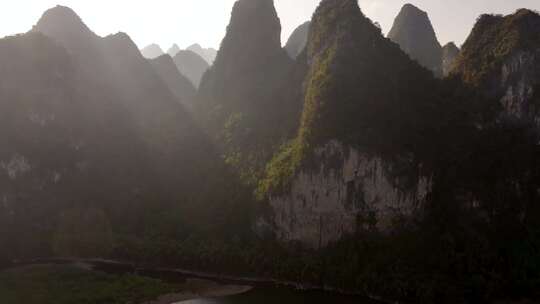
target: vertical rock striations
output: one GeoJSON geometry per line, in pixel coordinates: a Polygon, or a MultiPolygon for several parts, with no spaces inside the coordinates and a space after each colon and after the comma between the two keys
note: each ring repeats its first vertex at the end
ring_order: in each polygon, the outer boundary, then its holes
{"type": "Polygon", "coordinates": [[[511,119],[517,119],[524,122],[531,122],[540,127],[540,14],[529,10],[522,9],[511,15],[505,16],[482,15],[464,45],[453,72],[460,77],[467,83],[482,90],[489,98],[499,100],[505,114],[511,119]]]}
{"type": "Polygon", "coordinates": [[[273,222],[281,239],[299,241],[318,248],[362,229],[376,229],[386,232],[391,231],[398,220],[413,217],[420,208],[431,186],[429,175],[415,159],[416,148],[427,144],[417,133],[429,128],[430,116],[436,117],[431,106],[437,96],[425,91],[426,86],[436,88],[436,82],[429,72],[412,61],[393,43],[383,37],[378,27],[362,14],[355,0],[323,0],[319,6],[312,20],[307,49],[308,72],[304,105],[300,126],[296,139],[277,154],[267,168],[266,178],[260,183],[259,194],[266,195],[274,212],[273,222]]]}

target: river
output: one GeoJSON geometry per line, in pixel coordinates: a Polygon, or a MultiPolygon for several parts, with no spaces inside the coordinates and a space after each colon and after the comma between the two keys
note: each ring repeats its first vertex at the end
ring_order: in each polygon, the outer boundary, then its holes
{"type": "Polygon", "coordinates": [[[352,296],[346,296],[330,293],[311,291],[299,291],[291,288],[279,287],[263,287],[251,289],[252,290],[242,294],[221,298],[197,299],[180,302],[177,304],[297,304],[301,303],[318,304],[376,304],[380,303],[362,297],[352,296]]]}

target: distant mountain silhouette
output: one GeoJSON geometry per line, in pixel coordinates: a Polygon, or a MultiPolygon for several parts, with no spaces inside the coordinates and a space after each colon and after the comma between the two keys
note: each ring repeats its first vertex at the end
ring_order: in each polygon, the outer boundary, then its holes
{"type": "Polygon", "coordinates": [[[196,89],[189,79],[180,73],[173,60],[170,55],[163,55],[155,59],[150,60],[150,62],[159,76],[165,81],[171,91],[187,109],[192,110],[194,101],[196,94],[196,89]]]}
{"type": "Polygon", "coordinates": [[[211,65],[213,64],[217,55],[217,50],[216,50],[212,48],[203,48],[198,44],[194,44],[190,46],[187,49],[197,54],[207,61],[208,64],[211,65]]]}
{"type": "Polygon", "coordinates": [[[167,52],[167,54],[171,56],[172,57],[173,57],[180,51],[181,51],[180,47],[176,44],[173,44],[169,49],[167,52]]]}
{"type": "Polygon", "coordinates": [[[159,45],[155,44],[152,44],[147,46],[141,50],[141,54],[146,58],[149,59],[153,59],[163,55],[164,54],[166,54],[164,52],[159,45]]]}
{"type": "Polygon", "coordinates": [[[443,47],[442,52],[442,63],[443,73],[444,77],[449,75],[454,63],[458,56],[460,51],[458,47],[452,42],[450,42],[443,47]]]}
{"type": "Polygon", "coordinates": [[[417,61],[423,66],[432,71],[438,77],[442,76],[442,49],[427,13],[423,11],[411,4],[405,4],[395,20],[392,28],[388,34],[388,38],[400,45],[403,51],[409,55],[413,59],[417,61]]]}
{"type": "Polygon", "coordinates": [[[294,30],[287,42],[285,48],[287,52],[291,58],[296,59],[299,54],[304,50],[307,44],[308,36],[309,32],[310,22],[309,21],[304,23],[294,30]]]}
{"type": "Polygon", "coordinates": [[[173,59],[179,71],[191,81],[194,86],[198,88],[200,84],[202,78],[204,74],[210,67],[208,63],[200,56],[192,51],[186,50],[181,50],[175,55],[173,59]]]}

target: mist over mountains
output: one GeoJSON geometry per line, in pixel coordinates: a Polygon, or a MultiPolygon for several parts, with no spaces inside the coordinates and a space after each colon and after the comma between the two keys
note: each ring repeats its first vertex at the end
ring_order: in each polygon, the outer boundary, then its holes
{"type": "Polygon", "coordinates": [[[280,20],[273,0],[238,0],[233,7],[225,36],[218,51],[195,44],[184,50],[174,44],[166,53],[155,43],[140,51],[126,32],[100,37],[69,7],[57,6],[46,11],[31,30],[19,35],[0,39],[0,244],[0,266],[37,258],[65,257],[114,259],[138,265],[173,267],[208,273],[275,279],[305,286],[319,286],[411,303],[477,303],[508,299],[537,299],[540,279],[540,149],[540,14],[525,8],[507,16],[482,14],[461,49],[450,41],[441,47],[427,13],[409,3],[402,8],[386,38],[378,25],[363,14],[355,0],[322,0],[311,20],[298,27],[282,47],[280,20]]]}

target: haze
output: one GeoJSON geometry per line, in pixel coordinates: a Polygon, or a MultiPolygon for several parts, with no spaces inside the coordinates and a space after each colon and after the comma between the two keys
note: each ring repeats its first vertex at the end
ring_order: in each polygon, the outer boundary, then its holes
{"type": "MultiPolygon", "coordinates": [[[[128,33],[140,47],[156,42],[166,48],[175,43],[185,47],[196,42],[208,47],[218,47],[224,35],[234,0],[156,0],[152,1],[102,0],[65,0],[61,2],[57,0],[18,0],[0,10],[0,37],[26,32],[46,9],[59,4],[69,6],[79,13],[85,22],[101,36],[120,31],[128,33]]],[[[428,11],[441,43],[454,41],[460,44],[465,40],[477,17],[483,13],[508,14],[522,7],[540,10],[540,0],[457,0],[453,1],[439,0],[359,0],[360,5],[366,15],[381,24],[383,31],[387,32],[400,8],[404,3],[409,2],[428,11]]],[[[284,43],[294,28],[310,18],[320,0],[276,0],[276,6],[283,26],[282,39],[284,43]]]]}

